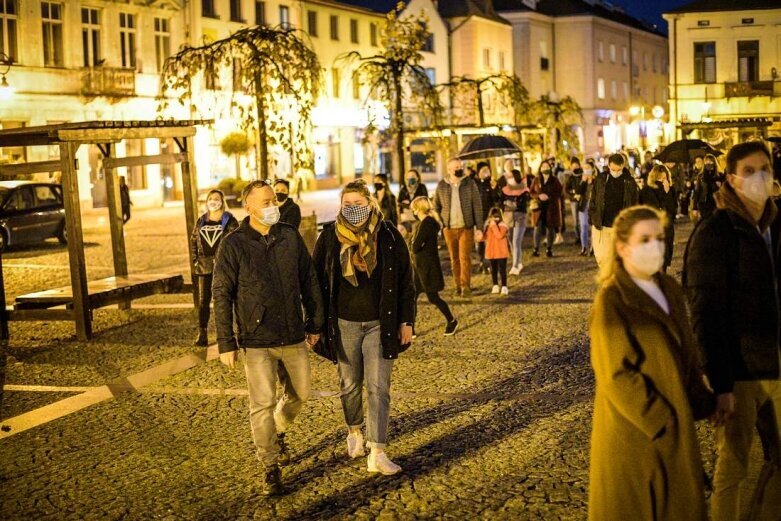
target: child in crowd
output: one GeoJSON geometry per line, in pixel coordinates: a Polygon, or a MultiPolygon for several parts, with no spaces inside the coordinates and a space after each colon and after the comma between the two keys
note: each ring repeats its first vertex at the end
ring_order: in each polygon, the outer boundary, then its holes
{"type": "Polygon", "coordinates": [[[485,252],[485,258],[490,262],[492,279],[493,283],[492,294],[500,294],[506,296],[509,292],[507,285],[507,261],[510,256],[508,237],[509,228],[503,221],[503,214],[500,208],[494,206],[490,211],[484,227],[484,235],[486,243],[485,252]],[[501,290],[499,285],[501,280],[501,290]]]}

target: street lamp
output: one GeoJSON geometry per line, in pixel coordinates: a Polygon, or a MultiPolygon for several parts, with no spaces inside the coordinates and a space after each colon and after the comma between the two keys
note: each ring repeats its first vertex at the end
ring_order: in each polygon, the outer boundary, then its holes
{"type": "Polygon", "coordinates": [[[0,53],[0,100],[7,100],[12,97],[14,90],[8,83],[6,76],[9,71],[12,64],[12,59],[4,53],[0,53]]]}

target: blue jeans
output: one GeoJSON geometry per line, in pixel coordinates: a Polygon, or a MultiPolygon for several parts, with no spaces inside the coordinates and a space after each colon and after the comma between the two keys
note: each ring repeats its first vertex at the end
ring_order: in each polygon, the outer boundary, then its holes
{"type": "Polygon", "coordinates": [[[349,427],[357,427],[362,425],[364,421],[363,400],[362,389],[365,381],[368,396],[367,427],[367,440],[369,447],[384,448],[386,443],[390,411],[390,389],[393,360],[383,359],[379,321],[365,322],[355,322],[339,319],[338,323],[341,337],[341,345],[337,351],[338,369],[340,378],[341,402],[346,422],[349,427]]]}
{"type": "Polygon", "coordinates": [[[588,211],[578,211],[578,221],[579,225],[581,246],[584,250],[589,251],[590,249],[589,239],[590,233],[590,229],[588,211]]]}
{"type": "Polygon", "coordinates": [[[522,264],[522,243],[526,228],[527,213],[513,212],[512,247],[512,268],[522,264]]]}

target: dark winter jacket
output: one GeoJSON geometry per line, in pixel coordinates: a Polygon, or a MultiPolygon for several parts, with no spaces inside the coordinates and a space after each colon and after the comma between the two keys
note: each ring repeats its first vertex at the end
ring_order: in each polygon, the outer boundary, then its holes
{"type": "Polygon", "coordinates": [[[499,203],[501,198],[500,188],[492,186],[492,182],[491,177],[487,179],[477,179],[476,181],[480,195],[482,214],[482,222],[484,222],[487,218],[491,208],[500,204],[499,203]]]}
{"type": "MultiPolygon", "coordinates": [[[[399,326],[405,323],[414,323],[416,314],[415,302],[416,298],[413,277],[413,271],[407,246],[399,231],[389,222],[383,221],[378,232],[378,239],[377,269],[381,269],[380,327],[383,358],[394,359],[410,345],[400,345],[399,326]]],[[[331,223],[326,226],[316,242],[313,255],[314,264],[320,283],[321,296],[325,306],[326,324],[320,341],[315,348],[316,353],[336,363],[338,350],[341,343],[338,322],[338,279],[341,275],[340,252],[341,246],[336,235],[335,225],[331,223]]]]}
{"type": "Polygon", "coordinates": [[[640,204],[648,205],[665,212],[668,218],[668,226],[672,226],[676,215],[677,207],[677,201],[678,197],[674,188],[671,187],[669,191],[665,192],[662,186],[653,187],[649,186],[645,186],[640,192],[639,200],[640,204]]]}
{"type": "Polygon", "coordinates": [[[685,267],[683,281],[691,303],[692,320],[696,336],[706,357],[706,371],[714,391],[719,394],[732,391],[735,381],[779,379],[779,304],[780,298],[778,281],[781,274],[781,219],[775,205],[769,201],[758,228],[769,229],[772,242],[772,257],[763,237],[731,187],[725,183],[717,195],[718,210],[710,217],[699,224],[690,238],[684,259],[685,267]]]}
{"type": "Polygon", "coordinates": [[[224,238],[218,250],[212,287],[219,352],[224,353],[241,348],[255,348],[274,347],[297,344],[304,341],[306,333],[320,333],[324,323],[324,308],[313,263],[301,235],[292,226],[282,223],[272,226],[266,238],[251,228],[248,217],[242,221],[237,230],[224,238]],[[239,331],[234,333],[234,317],[239,331]]]}
{"type": "Polygon", "coordinates": [[[563,188],[558,178],[554,175],[550,175],[546,183],[544,180],[544,176],[540,174],[534,180],[531,186],[531,194],[534,199],[538,200],[538,210],[532,212],[532,225],[536,226],[541,220],[547,227],[558,228],[562,226],[563,218],[563,207],[562,194],[563,188]],[[539,200],[540,194],[545,194],[549,197],[547,201],[539,200]]]}
{"type": "Polygon", "coordinates": [[[576,202],[575,196],[580,185],[582,179],[583,171],[581,168],[577,168],[568,176],[564,185],[564,193],[566,194],[566,198],[571,201],[576,202]]]}
{"type": "Polygon", "coordinates": [[[401,210],[405,210],[410,208],[411,201],[418,197],[424,196],[428,197],[428,191],[426,185],[418,181],[412,194],[405,183],[402,183],[397,200],[398,205],[401,210]]]}
{"type": "MultiPolygon", "coordinates": [[[[613,223],[608,223],[604,222],[605,199],[605,190],[610,174],[603,172],[596,176],[593,182],[589,212],[589,220],[592,225],[601,230],[603,226],[611,227],[613,223]]],[[[611,181],[621,181],[624,185],[623,208],[625,208],[636,205],[639,199],[638,187],[634,178],[625,171],[620,177],[611,181]]]]}
{"type": "Polygon", "coordinates": [[[290,224],[292,226],[297,230],[300,226],[301,220],[301,211],[299,206],[291,199],[287,198],[284,203],[281,204],[279,208],[280,212],[280,217],[279,222],[290,224]]]}
{"type": "Polygon", "coordinates": [[[581,175],[580,181],[576,190],[575,198],[578,204],[577,208],[579,212],[585,212],[589,209],[591,195],[593,184],[593,177],[591,183],[587,182],[581,175]]]}
{"type": "MultiPolygon", "coordinates": [[[[483,211],[480,193],[476,183],[471,178],[462,178],[458,186],[461,207],[463,214],[466,229],[470,229],[474,227],[481,227],[483,220],[483,211]]],[[[441,180],[436,189],[434,200],[434,207],[440,216],[446,228],[450,227],[450,210],[452,191],[453,187],[449,181],[441,180]]]]}
{"type": "Polygon", "coordinates": [[[417,224],[413,231],[410,247],[415,271],[415,285],[418,293],[425,293],[438,292],[444,290],[445,284],[437,244],[440,225],[433,217],[427,216],[417,224]]]}
{"type": "Polygon", "coordinates": [[[714,195],[719,189],[724,180],[724,175],[714,170],[704,170],[700,176],[696,179],[693,200],[693,209],[700,212],[700,217],[704,219],[712,215],[716,208],[714,195]]]}
{"type": "Polygon", "coordinates": [[[384,220],[389,221],[395,226],[398,225],[398,211],[396,201],[396,197],[386,188],[386,193],[382,200],[379,201],[384,220]]]}
{"type": "Polygon", "coordinates": [[[194,228],[190,237],[190,251],[192,264],[196,275],[207,275],[213,273],[215,256],[212,252],[216,252],[223,238],[240,226],[238,222],[230,212],[224,211],[220,223],[220,230],[204,230],[203,228],[208,219],[208,213],[203,214],[198,220],[194,228]]]}

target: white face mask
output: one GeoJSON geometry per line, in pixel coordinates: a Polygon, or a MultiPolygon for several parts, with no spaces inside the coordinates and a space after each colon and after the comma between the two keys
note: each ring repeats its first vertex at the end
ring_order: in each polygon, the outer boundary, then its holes
{"type": "Polygon", "coordinates": [[[662,267],[664,262],[665,244],[659,240],[654,240],[628,248],[630,251],[629,257],[624,261],[630,263],[635,270],[649,277],[657,273],[662,267]]]}
{"type": "Polygon", "coordinates": [[[613,178],[617,178],[621,176],[623,174],[623,170],[620,170],[616,172],[612,171],[614,170],[609,170],[610,174],[613,178]]]}
{"type": "Polygon", "coordinates": [[[222,207],[222,202],[217,200],[211,200],[206,203],[207,208],[212,212],[220,210],[222,207]]]}
{"type": "Polygon", "coordinates": [[[773,177],[769,172],[763,171],[758,171],[748,177],[742,178],[736,183],[740,185],[735,187],[736,192],[742,195],[758,205],[764,205],[772,193],[773,189],[773,177]]]}
{"type": "Polygon", "coordinates": [[[275,205],[276,206],[272,206],[260,209],[261,217],[251,214],[251,217],[261,224],[265,226],[272,226],[278,222],[280,217],[279,207],[275,205]]]}

